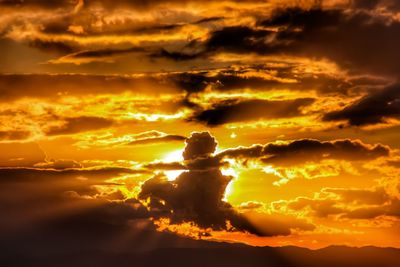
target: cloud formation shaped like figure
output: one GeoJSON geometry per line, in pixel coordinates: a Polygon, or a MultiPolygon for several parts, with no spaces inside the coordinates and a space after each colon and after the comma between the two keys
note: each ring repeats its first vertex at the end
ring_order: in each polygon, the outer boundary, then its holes
{"type": "Polygon", "coordinates": [[[193,133],[186,141],[186,146],[183,154],[188,170],[184,172],[173,181],[169,181],[163,176],[156,176],[146,181],[143,185],[138,198],[149,200],[149,208],[154,211],[159,210],[163,211],[161,215],[170,218],[173,223],[192,222],[204,228],[210,228],[216,230],[228,230],[230,224],[237,230],[246,231],[258,235],[265,235],[258,230],[243,216],[239,213],[228,203],[223,200],[226,188],[233,177],[229,176],[223,175],[218,164],[213,164],[213,154],[217,146],[216,140],[207,132],[193,133]],[[189,164],[194,161],[202,161],[201,169],[198,164],[189,164]]]}

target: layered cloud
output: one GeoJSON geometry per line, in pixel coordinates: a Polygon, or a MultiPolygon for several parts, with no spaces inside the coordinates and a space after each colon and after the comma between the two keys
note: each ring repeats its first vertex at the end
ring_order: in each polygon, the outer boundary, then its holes
{"type": "Polygon", "coordinates": [[[347,120],[350,125],[358,126],[363,125],[382,123],[389,119],[398,118],[400,114],[400,99],[399,86],[395,84],[372,93],[364,97],[358,101],[348,106],[341,110],[328,113],[324,116],[324,120],[347,120]]]}
{"type": "Polygon", "coordinates": [[[398,196],[390,195],[384,188],[362,189],[327,188],[325,188],[320,196],[315,198],[298,198],[295,200],[289,202],[282,206],[283,203],[277,203],[276,207],[281,208],[286,207],[295,211],[304,211],[309,213],[313,216],[325,218],[331,216],[337,220],[345,220],[349,219],[358,220],[367,220],[388,217],[399,218],[398,208],[399,202],[398,196]]]}
{"type": "MultiPolygon", "coordinates": [[[[9,212],[7,206],[1,207],[11,215],[3,224],[4,228],[17,230],[25,225],[14,221],[19,216],[25,216],[28,222],[35,223],[39,222],[58,229],[57,222],[62,223],[71,219],[77,223],[75,227],[83,227],[88,222],[110,224],[121,230],[129,224],[143,221],[147,229],[153,229],[149,223],[151,219],[159,230],[186,235],[196,238],[216,238],[224,234],[228,240],[241,233],[258,238],[275,238],[297,234],[311,235],[324,233],[329,235],[329,230],[317,225],[321,219],[331,222],[340,222],[345,225],[365,220],[374,220],[376,224],[383,226],[398,218],[398,184],[382,183],[382,186],[372,188],[325,188],[313,197],[299,197],[295,199],[275,201],[270,204],[253,201],[244,202],[236,207],[227,201],[227,193],[231,184],[244,177],[228,171],[238,167],[232,160],[238,160],[242,165],[241,169],[250,168],[259,168],[249,162],[255,160],[264,166],[273,166],[278,173],[279,168],[293,168],[302,164],[320,163],[329,160],[339,160],[349,162],[365,162],[384,159],[393,162],[392,154],[396,152],[388,147],[380,145],[368,145],[356,140],[319,141],[307,139],[228,149],[217,152],[217,140],[207,132],[195,132],[188,138],[156,132],[149,132],[131,137],[136,139],[123,138],[113,145],[129,146],[133,143],[152,143],[161,138],[184,141],[186,145],[182,152],[182,161],[167,162],[163,160],[146,164],[127,162],[125,167],[121,161],[113,162],[81,162],[65,159],[50,159],[38,145],[28,143],[23,146],[14,142],[8,145],[15,148],[21,146],[20,152],[14,150],[3,155],[1,174],[6,178],[2,180],[2,203],[12,203],[14,210],[9,212]],[[28,212],[39,205],[51,211],[52,220],[48,221],[47,215],[40,212],[28,212]],[[12,187],[24,197],[17,199],[6,192],[12,187]],[[164,173],[179,171],[173,179],[164,173]],[[28,200],[29,206],[24,205],[28,200]]],[[[384,167],[382,173],[389,171],[384,167]]],[[[108,142],[113,139],[103,139],[108,142]]],[[[2,144],[7,151],[6,144],[2,144]]]]}
{"type": "MultiPolygon", "coordinates": [[[[392,0],[227,1],[168,0],[150,1],[82,1],[0,0],[0,50],[5,52],[0,58],[0,141],[1,211],[9,216],[1,223],[9,237],[29,225],[38,231],[52,231],[67,235],[62,229],[82,231],[90,226],[110,237],[139,235],[137,229],[162,239],[160,243],[178,239],[171,232],[199,239],[238,241],[256,245],[298,245],[315,248],[334,244],[400,246],[394,236],[399,226],[399,165],[400,89],[398,84],[399,58],[399,3],[392,0]]],[[[98,239],[86,235],[88,243],[98,239]]],[[[98,248],[107,247],[107,241],[98,248]]]]}
{"type": "Polygon", "coordinates": [[[390,150],[389,148],[378,144],[373,146],[365,144],[359,141],[347,140],[327,141],[323,142],[316,140],[303,139],[290,142],[274,143],[263,145],[257,145],[250,147],[241,147],[233,149],[228,149],[218,154],[219,157],[237,158],[245,160],[254,158],[259,159],[265,163],[281,165],[291,163],[291,164],[312,161],[317,162],[326,159],[342,159],[351,161],[364,160],[368,160],[389,155],[390,150]]]}
{"type": "Polygon", "coordinates": [[[227,100],[216,104],[210,109],[202,111],[195,115],[192,119],[198,121],[203,122],[210,126],[233,122],[242,122],[270,118],[277,118],[301,116],[301,107],[306,106],[312,103],[313,99],[307,98],[309,99],[301,99],[282,101],[254,100],[239,101],[231,100],[227,100]]]}

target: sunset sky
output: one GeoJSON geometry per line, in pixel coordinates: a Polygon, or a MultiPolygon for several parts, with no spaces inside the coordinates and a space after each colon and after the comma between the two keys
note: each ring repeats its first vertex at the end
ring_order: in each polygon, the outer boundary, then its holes
{"type": "MultiPolygon", "coordinates": [[[[0,0],[0,210],[4,215],[0,221],[0,232],[10,240],[24,231],[35,233],[51,224],[54,229],[65,222],[97,221],[111,226],[119,235],[106,232],[121,244],[140,231],[151,232],[153,236],[167,234],[211,241],[237,242],[255,246],[295,246],[317,249],[333,245],[391,247],[400,248],[400,51],[400,0],[230,0],[212,1],[190,0],[77,0],[0,0]],[[117,229],[129,229],[130,237],[117,229]]],[[[91,230],[94,236],[104,233],[100,228],[91,230]]]]}

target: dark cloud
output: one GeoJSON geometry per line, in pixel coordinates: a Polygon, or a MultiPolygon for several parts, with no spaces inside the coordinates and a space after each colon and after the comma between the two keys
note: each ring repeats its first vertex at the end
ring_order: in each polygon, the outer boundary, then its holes
{"type": "MultiPolygon", "coordinates": [[[[107,167],[85,168],[67,168],[51,168],[30,167],[28,168],[20,166],[3,166],[0,169],[1,176],[5,178],[0,181],[1,184],[9,184],[18,183],[26,185],[30,183],[34,186],[37,181],[37,186],[41,186],[42,183],[56,183],[60,182],[62,184],[63,181],[70,180],[71,184],[70,185],[74,183],[78,177],[86,177],[87,180],[84,179],[77,183],[85,184],[86,180],[92,185],[99,184],[106,180],[122,174],[149,174],[149,172],[145,170],[140,170],[118,167],[107,167]]],[[[68,190],[72,190],[71,186],[68,190]]],[[[29,190],[28,186],[26,190],[29,190]]]]}
{"type": "Polygon", "coordinates": [[[386,118],[400,118],[400,87],[397,83],[381,90],[379,90],[364,97],[355,103],[348,106],[341,110],[328,113],[324,115],[323,119],[327,121],[347,120],[350,125],[359,126],[371,124],[382,123],[384,122],[386,118]]]}
{"type": "MultiPolygon", "coordinates": [[[[133,1],[127,0],[112,1],[108,0],[92,0],[90,1],[84,1],[84,7],[96,7],[101,6],[108,9],[121,8],[133,8],[141,10],[150,9],[163,4],[174,5],[181,5],[189,3],[194,3],[198,2],[202,3],[201,0],[140,0],[133,1]]],[[[47,8],[51,9],[56,8],[66,8],[70,7],[72,9],[77,5],[79,1],[62,0],[58,1],[36,0],[1,0],[0,5],[8,6],[23,7],[25,6],[30,7],[34,6],[43,8],[47,8]]],[[[254,2],[262,2],[259,0],[244,0],[249,3],[254,2]]],[[[239,2],[241,1],[235,0],[231,0],[231,2],[239,2]]]]}
{"type": "MultiPolygon", "coordinates": [[[[0,245],[2,252],[0,263],[5,266],[52,266],[57,265],[70,266],[108,266],[112,265],[129,266],[134,262],[136,266],[158,265],[165,260],[159,260],[158,249],[162,248],[177,249],[176,254],[170,256],[176,259],[187,253],[181,253],[179,248],[198,248],[216,249],[215,253],[222,253],[218,248],[226,247],[225,243],[202,241],[181,237],[171,233],[156,231],[149,218],[161,215],[156,210],[149,211],[136,199],[120,199],[97,196],[99,192],[90,185],[105,185],[103,181],[114,177],[122,170],[116,171],[101,170],[87,171],[70,170],[65,171],[22,169],[0,169],[0,213],[5,214],[0,221],[0,232],[1,236],[0,245]],[[150,263],[152,253],[158,259],[150,263]],[[76,178],[84,176],[87,180],[76,178]]],[[[245,245],[228,245],[227,252],[234,247],[242,249],[245,245]]],[[[214,262],[210,254],[210,263],[214,262]]],[[[167,250],[168,255],[172,254],[167,250]]]]}
{"type": "MultiPolygon", "coordinates": [[[[75,209],[83,211],[79,206],[86,207],[82,201],[89,200],[103,199],[103,202],[107,200],[115,200],[121,197],[116,195],[117,191],[112,189],[117,185],[114,183],[106,182],[106,180],[117,177],[124,174],[135,173],[145,173],[145,171],[128,169],[129,168],[108,168],[86,169],[82,168],[76,169],[46,169],[44,165],[43,168],[13,168],[9,167],[0,169],[1,184],[0,189],[0,212],[9,215],[0,222],[1,229],[13,229],[17,231],[42,220],[53,218],[53,219],[62,214],[68,214],[68,210],[72,211],[75,209]],[[96,186],[106,187],[110,188],[110,193],[103,194],[96,186]]],[[[91,203],[96,207],[96,203],[88,202],[86,208],[92,206],[91,203]]],[[[63,167],[54,165],[48,167],[63,167]]]]}
{"type": "MultiPolygon", "coordinates": [[[[165,210],[164,215],[172,220],[173,223],[189,222],[193,222],[204,228],[211,228],[217,230],[227,229],[227,220],[236,230],[245,231],[259,235],[264,235],[264,233],[256,228],[244,217],[239,213],[228,203],[223,200],[226,187],[233,177],[223,175],[218,167],[210,166],[204,166],[200,169],[193,169],[189,166],[187,171],[184,172],[173,181],[169,181],[164,177],[159,175],[146,181],[142,186],[139,196],[140,199],[150,199],[150,206],[151,210],[165,210]]],[[[186,140],[186,147],[183,153],[185,160],[194,160],[210,158],[215,151],[217,144],[214,138],[207,132],[201,133],[194,133],[186,140]]]]}
{"type": "Polygon", "coordinates": [[[400,168],[400,161],[396,160],[388,160],[387,163],[388,165],[396,168],[400,168]]]}
{"type": "MultiPolygon", "coordinates": [[[[400,32],[400,23],[389,17],[380,16],[378,12],[368,12],[372,9],[384,7],[388,10],[395,10],[399,5],[394,1],[381,1],[366,0],[354,2],[346,8],[324,9],[315,7],[310,9],[292,8],[281,8],[262,18],[256,14],[249,14],[258,19],[257,27],[245,26],[228,26],[222,29],[216,28],[205,41],[188,39],[187,45],[157,45],[152,48],[151,57],[166,57],[178,61],[195,59],[199,57],[206,57],[220,52],[253,53],[268,55],[284,54],[322,58],[329,58],[343,66],[359,71],[370,71],[380,74],[397,75],[398,70],[396,49],[400,43],[400,39],[392,36],[398,36],[400,32]]],[[[95,25],[96,19],[90,13],[90,7],[83,12],[82,17],[70,15],[66,15],[54,20],[43,21],[43,31],[52,34],[66,33],[74,35],[68,31],[70,25],[82,25],[87,35],[131,35],[142,32],[160,32],[174,30],[188,24],[198,24],[213,22],[223,18],[217,17],[188,19],[192,21],[164,23],[154,21],[147,25],[138,26],[137,22],[129,20],[106,25],[99,30],[89,25],[95,25]]],[[[142,1],[120,1],[116,3],[108,1],[89,1],[85,3],[87,7],[101,5],[111,8],[118,6],[123,7],[133,7],[150,8],[162,3],[182,5],[183,1],[158,1],[154,2],[142,1]]],[[[79,47],[74,47],[74,42],[59,43],[55,41],[33,39],[32,45],[40,48],[51,49],[64,53],[80,55],[79,47]]],[[[7,1],[9,7],[13,3],[23,7],[33,5],[53,8],[66,5],[75,6],[68,1],[61,1],[57,4],[50,4],[46,1],[7,1]]],[[[123,50],[131,50],[118,47],[109,47],[88,53],[90,57],[103,56],[101,52],[121,55],[129,52],[123,50]]]]}
{"type": "Polygon", "coordinates": [[[208,17],[201,19],[197,21],[194,23],[192,24],[199,24],[211,22],[219,21],[224,19],[224,17],[208,17]]]}
{"type": "Polygon", "coordinates": [[[80,116],[82,117],[78,117],[64,118],[63,121],[63,125],[50,127],[45,133],[50,136],[53,135],[65,135],[88,131],[97,130],[109,127],[113,125],[114,121],[109,119],[98,117],[80,116]]]}
{"type": "MultiPolygon", "coordinates": [[[[331,59],[344,67],[357,71],[365,71],[388,75],[397,76],[399,69],[396,63],[399,61],[397,48],[400,44],[400,38],[394,37],[400,35],[400,23],[395,20],[378,16],[368,12],[356,9],[352,10],[340,9],[326,9],[314,8],[310,9],[292,8],[282,8],[274,11],[270,17],[259,20],[257,28],[242,26],[226,27],[211,33],[209,39],[201,44],[202,50],[198,53],[198,57],[205,57],[219,52],[248,53],[254,53],[266,55],[287,54],[298,56],[305,56],[331,59]],[[277,27],[278,31],[261,28],[263,27],[277,27]]],[[[178,51],[171,58],[192,59],[193,55],[178,51]]],[[[367,3],[362,4],[367,7],[367,3]]]]}
{"type": "MultiPolygon", "coordinates": [[[[316,90],[321,93],[338,93],[347,94],[359,91],[365,92],[367,90],[385,84],[383,80],[363,79],[348,81],[326,75],[296,75],[297,83],[286,83],[281,80],[294,78],[295,66],[277,68],[255,65],[246,67],[241,70],[225,69],[208,70],[192,72],[164,73],[159,75],[97,75],[75,74],[57,74],[53,75],[43,74],[6,74],[0,75],[0,92],[2,96],[0,101],[11,101],[26,97],[35,98],[55,98],[61,95],[69,95],[118,94],[126,92],[130,92],[142,94],[177,93],[186,92],[189,98],[182,101],[190,100],[190,95],[205,91],[208,87],[215,91],[221,91],[226,92],[246,89],[255,91],[288,90],[298,91],[311,90],[316,90]],[[264,77],[248,77],[246,72],[277,73],[264,77]]],[[[186,106],[195,109],[194,105],[190,106],[186,102],[186,106]]],[[[89,55],[85,55],[90,57],[90,51],[86,51],[89,55]]],[[[79,58],[72,58],[78,61],[79,58]]]]}
{"type": "Polygon", "coordinates": [[[352,0],[351,3],[353,8],[357,8],[369,10],[369,11],[380,8],[383,8],[389,11],[394,12],[398,11],[400,9],[400,5],[398,1],[394,0],[352,0]]]}
{"type": "Polygon", "coordinates": [[[271,18],[260,23],[265,26],[281,26],[283,30],[278,32],[275,43],[281,48],[283,52],[296,53],[312,56],[329,57],[343,66],[354,67],[364,70],[372,71],[383,74],[395,74],[398,72],[396,47],[400,44],[400,39],[392,36],[397,36],[400,32],[400,23],[393,21],[389,23],[383,19],[375,17],[365,12],[359,12],[347,13],[342,10],[331,10],[313,9],[309,10],[293,9],[278,10],[271,18]]]}
{"type": "Polygon", "coordinates": [[[184,90],[189,93],[194,93],[204,91],[207,86],[210,82],[207,78],[206,76],[207,72],[205,71],[206,72],[196,73],[191,73],[187,72],[181,73],[174,75],[171,76],[171,80],[180,88],[184,90]]]}
{"type": "Polygon", "coordinates": [[[71,59],[97,58],[112,57],[131,53],[138,52],[142,52],[146,49],[139,47],[130,47],[132,48],[122,49],[110,49],[89,50],[81,51],[65,56],[71,59]]]}
{"type": "Polygon", "coordinates": [[[179,51],[164,53],[160,53],[158,56],[164,57],[179,61],[180,60],[190,60],[199,57],[206,57],[217,52],[221,52],[226,51],[226,52],[245,53],[251,52],[255,53],[266,54],[279,51],[280,47],[276,46],[278,50],[272,47],[269,47],[267,43],[267,39],[275,34],[274,31],[254,29],[246,26],[234,26],[232,27],[228,27],[212,32],[209,39],[203,43],[196,41],[191,41],[187,46],[189,47],[196,46],[198,51],[190,53],[183,51],[179,51]]]}
{"type": "Polygon", "coordinates": [[[2,74],[0,77],[0,93],[2,97],[0,101],[12,101],[17,99],[29,97],[34,98],[52,98],[67,94],[72,95],[112,94],[118,94],[128,92],[153,94],[162,93],[175,93],[193,90],[192,85],[195,82],[190,83],[184,78],[177,77],[176,75],[162,75],[158,76],[146,75],[97,75],[75,74],[56,74],[52,75],[46,74],[2,74]]]}
{"type": "Polygon", "coordinates": [[[189,160],[188,159],[185,163],[186,168],[193,170],[203,171],[205,170],[209,170],[217,168],[225,167],[229,166],[229,162],[222,161],[217,157],[210,156],[206,156],[204,157],[200,157],[189,160]]]}
{"type": "Polygon", "coordinates": [[[181,163],[177,162],[166,163],[164,162],[153,162],[155,163],[150,163],[145,165],[146,168],[154,170],[183,170],[187,169],[186,166],[181,163]]]}
{"type": "Polygon", "coordinates": [[[314,90],[321,94],[341,94],[348,95],[356,93],[369,91],[376,87],[383,86],[387,84],[385,80],[367,76],[347,79],[333,75],[318,73],[306,74],[295,68],[299,66],[297,63],[288,63],[281,66],[270,66],[262,64],[244,65],[234,68],[223,68],[219,69],[177,73],[168,75],[168,80],[175,84],[179,88],[190,94],[195,93],[202,92],[209,88],[215,91],[227,92],[237,90],[267,91],[280,90],[303,91],[314,90]],[[258,76],[251,75],[251,73],[259,73],[258,76]]]}
{"type": "Polygon", "coordinates": [[[100,195],[98,190],[91,186],[96,185],[106,186],[105,180],[116,177],[122,170],[116,171],[103,170],[81,171],[77,170],[59,171],[24,169],[0,169],[0,212],[7,215],[0,220],[0,233],[2,237],[0,243],[3,253],[0,258],[1,265],[22,265],[43,266],[48,265],[38,263],[38,258],[51,257],[55,260],[67,251],[68,257],[76,253],[77,262],[71,265],[83,266],[89,263],[81,260],[82,253],[87,255],[97,251],[94,262],[97,267],[103,261],[98,258],[100,250],[112,253],[116,251],[130,253],[134,250],[134,254],[145,251],[150,251],[159,246],[163,247],[167,246],[171,247],[184,244],[188,246],[203,246],[205,243],[179,237],[170,233],[158,233],[149,219],[155,212],[150,213],[138,200],[100,195]],[[5,264],[5,259],[10,260],[5,264]],[[27,259],[32,257],[32,261],[27,259]]]}
{"type": "Polygon", "coordinates": [[[175,141],[183,141],[187,138],[186,137],[178,135],[166,135],[162,136],[157,136],[145,138],[137,139],[127,144],[130,145],[141,145],[154,144],[166,142],[175,141]]]}
{"type": "Polygon", "coordinates": [[[371,9],[375,8],[381,1],[382,0],[354,0],[350,2],[352,2],[352,6],[356,8],[371,9]]]}
{"type": "Polygon", "coordinates": [[[67,94],[78,95],[105,94],[121,93],[129,91],[137,93],[174,93],[178,90],[173,86],[167,84],[160,78],[148,76],[110,75],[96,75],[74,74],[58,74],[54,75],[42,74],[2,74],[0,77],[0,93],[2,97],[0,101],[10,101],[25,97],[38,98],[52,98],[67,94]]]}
{"type": "Polygon", "coordinates": [[[62,55],[72,53],[76,51],[77,47],[71,44],[69,44],[65,42],[53,40],[45,40],[37,38],[38,39],[33,39],[28,41],[28,45],[35,48],[39,49],[43,51],[57,54],[62,55]]]}
{"type": "MultiPolygon", "coordinates": [[[[240,90],[241,89],[249,88],[253,90],[270,90],[282,87],[291,87],[294,85],[285,84],[276,80],[259,77],[245,77],[247,71],[263,71],[261,70],[270,71],[280,71],[276,69],[267,69],[261,66],[254,66],[254,68],[249,68],[242,71],[226,70],[221,70],[214,74],[213,71],[205,71],[193,73],[187,72],[171,75],[170,78],[177,86],[189,93],[203,92],[208,86],[212,86],[213,90],[220,91],[240,90]]],[[[287,78],[291,77],[291,74],[283,76],[279,76],[276,78],[287,78]]]]}
{"type": "Polygon", "coordinates": [[[195,59],[199,57],[199,54],[195,53],[186,53],[171,51],[171,52],[165,49],[161,49],[160,51],[153,53],[149,56],[156,58],[166,58],[171,59],[175,61],[182,61],[191,60],[195,59]]]}
{"type": "MultiPolygon", "coordinates": [[[[173,33],[182,28],[191,25],[206,26],[223,19],[222,17],[206,17],[199,19],[197,18],[183,16],[184,17],[170,18],[167,14],[167,18],[163,20],[158,19],[157,17],[152,19],[143,21],[139,20],[134,17],[125,18],[121,20],[103,24],[101,28],[96,26],[98,17],[93,15],[93,11],[89,8],[78,13],[80,14],[66,13],[54,17],[46,18],[42,23],[40,31],[47,34],[65,34],[79,36],[108,36],[112,35],[117,36],[128,36],[144,34],[165,33],[173,33]],[[78,31],[74,31],[71,25],[79,25],[78,31]]],[[[134,52],[141,52],[146,51],[146,45],[134,50],[134,52]]],[[[125,45],[129,45],[128,41],[125,45]]],[[[153,52],[155,50],[153,46],[153,52]]]]}
{"type": "Polygon", "coordinates": [[[0,5],[9,6],[14,6],[18,7],[25,6],[37,6],[47,8],[53,8],[71,6],[73,7],[75,3],[74,2],[74,1],[65,0],[57,1],[35,0],[0,0],[0,5]]]}
{"type": "Polygon", "coordinates": [[[274,35],[274,31],[264,30],[258,30],[243,26],[236,26],[234,27],[227,27],[217,31],[213,32],[209,40],[205,44],[208,50],[210,51],[222,49],[225,51],[228,51],[240,53],[244,53],[250,51],[257,53],[267,54],[273,52],[273,48],[267,45],[267,38],[274,35]]]}
{"type": "Polygon", "coordinates": [[[241,147],[225,150],[218,154],[218,157],[225,158],[223,157],[245,159],[257,158],[268,164],[275,164],[282,165],[300,163],[310,161],[318,162],[324,159],[342,159],[351,161],[364,160],[368,160],[389,155],[390,151],[388,147],[378,144],[373,146],[364,144],[361,141],[353,140],[321,141],[309,139],[302,139],[284,143],[271,143],[264,145],[256,145],[249,147],[241,147]]]}
{"type": "Polygon", "coordinates": [[[251,100],[225,100],[213,105],[210,109],[198,112],[190,120],[202,122],[210,126],[215,126],[228,123],[252,121],[263,119],[288,118],[302,115],[301,108],[309,105],[313,103],[315,99],[309,98],[302,98],[304,99],[286,100],[277,101],[269,100],[261,100],[257,99],[251,100]]]}
{"type": "Polygon", "coordinates": [[[185,160],[190,160],[195,159],[201,157],[205,157],[209,156],[215,152],[217,145],[215,138],[211,136],[208,132],[204,132],[200,133],[193,133],[186,141],[186,145],[185,149],[183,153],[183,156],[185,160]]]}

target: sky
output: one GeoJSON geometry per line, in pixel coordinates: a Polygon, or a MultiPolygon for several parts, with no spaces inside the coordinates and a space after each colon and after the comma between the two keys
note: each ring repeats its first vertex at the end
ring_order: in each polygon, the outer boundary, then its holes
{"type": "Polygon", "coordinates": [[[180,242],[174,237],[187,237],[194,240],[242,243],[253,246],[295,246],[316,249],[334,245],[390,247],[400,248],[400,83],[398,79],[400,71],[400,3],[395,0],[234,0],[212,1],[186,0],[127,1],[89,0],[0,0],[0,210],[6,215],[0,222],[0,232],[12,241],[22,232],[38,233],[50,225],[55,229],[67,223],[79,229],[94,221],[102,223],[100,228],[86,228],[92,239],[98,234],[107,234],[121,242],[136,233],[151,235],[146,246],[154,246],[154,236],[170,242],[180,242]]]}

